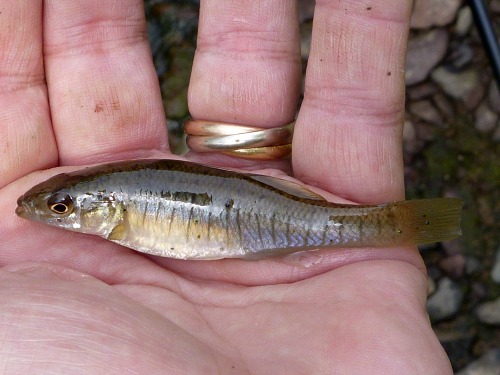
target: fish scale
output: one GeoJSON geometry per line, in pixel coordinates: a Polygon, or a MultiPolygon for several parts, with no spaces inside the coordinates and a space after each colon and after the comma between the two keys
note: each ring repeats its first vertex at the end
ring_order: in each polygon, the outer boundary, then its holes
{"type": "Polygon", "coordinates": [[[299,184],[279,178],[214,168],[179,160],[137,160],[106,164],[55,176],[35,186],[19,198],[17,212],[19,216],[75,231],[96,235],[144,253],[182,259],[204,259],[237,258],[256,259],[312,249],[346,247],[390,247],[447,240],[460,235],[460,215],[462,203],[459,199],[446,198],[393,202],[380,205],[349,205],[332,203],[299,184]]]}

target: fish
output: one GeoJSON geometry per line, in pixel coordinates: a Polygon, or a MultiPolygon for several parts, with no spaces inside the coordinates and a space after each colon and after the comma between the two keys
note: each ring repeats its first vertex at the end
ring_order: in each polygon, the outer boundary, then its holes
{"type": "Polygon", "coordinates": [[[462,202],[459,198],[441,198],[398,201],[375,205],[335,204],[302,185],[285,179],[246,172],[239,172],[206,166],[187,161],[142,159],[109,163],[55,176],[34,186],[18,199],[16,213],[20,217],[73,231],[99,236],[137,251],[161,257],[208,260],[225,258],[258,259],[285,255],[300,251],[332,248],[391,247],[437,242],[453,239],[461,234],[460,225],[462,202]]]}

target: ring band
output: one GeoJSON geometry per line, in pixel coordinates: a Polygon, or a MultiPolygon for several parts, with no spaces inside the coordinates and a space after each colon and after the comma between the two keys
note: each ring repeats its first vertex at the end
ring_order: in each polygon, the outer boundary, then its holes
{"type": "Polygon", "coordinates": [[[184,124],[184,130],[187,135],[187,144],[190,149],[197,152],[218,152],[247,159],[268,160],[279,159],[289,156],[291,152],[291,144],[293,133],[294,122],[277,128],[264,128],[204,120],[199,120],[189,119],[184,124]]]}

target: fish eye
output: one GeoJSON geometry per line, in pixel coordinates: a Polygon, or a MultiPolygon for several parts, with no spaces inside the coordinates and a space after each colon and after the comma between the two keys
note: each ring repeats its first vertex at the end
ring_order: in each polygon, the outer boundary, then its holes
{"type": "Polygon", "coordinates": [[[69,195],[65,194],[54,194],[47,200],[47,204],[49,209],[54,213],[59,215],[70,214],[73,210],[73,200],[69,195]]]}

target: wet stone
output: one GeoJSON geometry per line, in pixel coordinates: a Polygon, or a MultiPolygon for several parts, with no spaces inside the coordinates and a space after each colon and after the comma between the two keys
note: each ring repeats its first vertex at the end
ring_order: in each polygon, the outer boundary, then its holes
{"type": "Polygon", "coordinates": [[[496,325],[500,325],[500,297],[493,301],[484,302],[476,308],[475,313],[478,319],[482,322],[487,324],[496,325]]]}
{"type": "Polygon", "coordinates": [[[482,356],[477,360],[469,364],[467,367],[456,373],[456,375],[496,375],[500,374],[500,348],[495,348],[497,349],[492,349],[482,356]]]}
{"type": "Polygon", "coordinates": [[[434,26],[442,26],[450,24],[455,19],[462,0],[415,0],[411,23],[411,28],[425,29],[434,26]]]}
{"type": "Polygon", "coordinates": [[[427,311],[432,321],[437,321],[451,317],[455,315],[460,307],[463,299],[463,294],[459,286],[450,279],[444,276],[439,282],[436,292],[429,297],[427,304],[427,311]]]}
{"type": "Polygon", "coordinates": [[[444,57],[448,46],[448,33],[443,29],[434,29],[430,31],[427,31],[410,39],[408,44],[405,80],[407,85],[413,85],[424,81],[428,76],[431,71],[444,57]]]}

